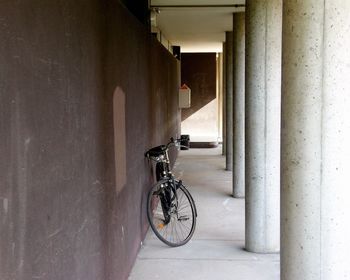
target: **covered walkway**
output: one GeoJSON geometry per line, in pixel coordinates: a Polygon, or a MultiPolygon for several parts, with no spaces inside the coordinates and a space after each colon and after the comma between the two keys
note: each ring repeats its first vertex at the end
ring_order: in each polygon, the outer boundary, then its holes
{"type": "Polygon", "coordinates": [[[236,199],[231,196],[232,190],[232,173],[225,170],[225,159],[221,154],[221,149],[192,149],[188,151],[182,151],[176,163],[175,174],[183,180],[194,197],[198,210],[198,215],[196,231],[191,242],[182,247],[176,248],[168,247],[158,240],[153,233],[149,231],[130,276],[129,280],[143,280],[164,279],[173,280],[184,279],[188,280],[197,279],[218,279],[223,280],[228,279],[247,280],[251,279],[268,280],[279,280],[279,254],[258,254],[250,253],[244,250],[244,199],[236,199]]]}

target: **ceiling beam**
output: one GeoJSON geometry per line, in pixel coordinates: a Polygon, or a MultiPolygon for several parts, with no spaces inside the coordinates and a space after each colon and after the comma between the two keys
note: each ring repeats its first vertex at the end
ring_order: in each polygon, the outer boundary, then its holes
{"type": "Polygon", "coordinates": [[[245,4],[234,4],[230,5],[151,5],[150,8],[236,8],[245,7],[245,4]]]}

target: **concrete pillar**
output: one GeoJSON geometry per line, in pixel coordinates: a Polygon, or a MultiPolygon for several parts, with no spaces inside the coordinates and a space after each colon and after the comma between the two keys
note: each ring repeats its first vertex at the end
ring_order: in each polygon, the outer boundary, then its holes
{"type": "Polygon", "coordinates": [[[350,209],[349,205],[350,185],[350,74],[350,1],[339,0],[327,1],[312,0],[308,1],[297,1],[285,0],[283,10],[283,65],[282,104],[281,211],[281,279],[286,280],[302,279],[307,280],[341,280],[350,279],[349,253],[350,249],[350,209]]]}
{"type": "Polygon", "coordinates": [[[222,133],[223,131],[222,138],[222,155],[226,155],[226,44],[224,41],[223,46],[223,52],[222,54],[223,66],[223,108],[222,113],[223,111],[223,117],[222,115],[223,123],[223,128],[222,133]]]}
{"type": "Polygon", "coordinates": [[[233,137],[233,95],[233,32],[226,32],[225,52],[226,72],[226,86],[225,105],[226,109],[225,114],[226,116],[225,121],[226,119],[225,143],[226,165],[226,170],[232,171],[232,159],[233,137]]]}
{"type": "Polygon", "coordinates": [[[253,252],[266,253],[279,252],[280,198],[280,126],[281,78],[281,54],[282,0],[247,0],[246,11],[246,132],[246,178],[246,249],[253,252]]]}
{"type": "Polygon", "coordinates": [[[222,140],[223,130],[223,68],[222,53],[218,53],[217,56],[217,88],[218,108],[218,137],[219,135],[221,142],[223,139],[222,140]]]}
{"type": "Polygon", "coordinates": [[[241,198],[245,196],[245,151],[244,147],[245,135],[245,61],[245,13],[234,13],[233,16],[233,90],[233,133],[234,137],[233,144],[233,196],[237,198],[241,198]]]}

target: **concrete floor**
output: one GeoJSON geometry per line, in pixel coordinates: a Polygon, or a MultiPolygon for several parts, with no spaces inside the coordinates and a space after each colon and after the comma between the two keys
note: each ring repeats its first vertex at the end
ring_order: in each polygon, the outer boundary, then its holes
{"type": "Polygon", "coordinates": [[[253,254],[244,250],[244,199],[235,199],[230,195],[232,186],[231,179],[232,173],[224,170],[224,160],[220,149],[192,149],[188,151],[182,151],[175,166],[174,174],[181,178],[195,199],[198,211],[197,225],[195,233],[191,241],[182,247],[170,248],[157,239],[153,232],[149,231],[129,278],[129,280],[150,280],[157,279],[178,280],[182,279],[195,280],[217,279],[224,280],[232,279],[239,280],[279,280],[279,254],[253,254]]]}

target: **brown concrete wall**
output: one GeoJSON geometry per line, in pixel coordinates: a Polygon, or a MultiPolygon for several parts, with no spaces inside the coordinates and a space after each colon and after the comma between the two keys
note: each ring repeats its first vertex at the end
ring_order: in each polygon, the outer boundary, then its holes
{"type": "Polygon", "coordinates": [[[0,235],[0,280],[14,279],[25,280],[30,279],[67,280],[126,279],[134,260],[147,227],[145,211],[146,192],[151,181],[149,167],[143,156],[144,151],[151,146],[161,144],[179,131],[179,116],[177,96],[178,78],[176,60],[148,36],[145,28],[115,1],[108,1],[108,6],[97,0],[61,1],[14,1],[6,0],[1,2],[0,17],[0,235]]]}
{"type": "Polygon", "coordinates": [[[181,84],[186,83],[191,89],[191,108],[186,109],[182,109],[182,120],[186,119],[193,114],[203,107],[216,98],[216,53],[184,53],[181,57],[181,84]]]}
{"type": "Polygon", "coordinates": [[[149,1],[147,0],[120,0],[120,1],[138,20],[145,25],[150,29],[149,10],[149,1]]]}

